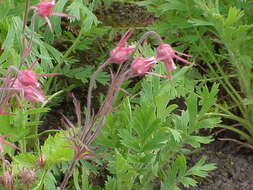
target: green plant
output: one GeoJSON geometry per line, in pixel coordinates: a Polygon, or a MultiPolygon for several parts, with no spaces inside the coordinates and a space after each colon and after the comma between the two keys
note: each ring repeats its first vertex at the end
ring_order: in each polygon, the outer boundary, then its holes
{"type": "MultiPolygon", "coordinates": [[[[215,169],[214,164],[205,164],[205,158],[201,158],[195,165],[190,168],[187,163],[187,155],[200,149],[201,144],[209,144],[212,140],[211,136],[202,136],[200,130],[216,127],[220,121],[219,115],[214,107],[219,86],[215,83],[211,85],[200,83],[195,77],[200,75],[190,62],[180,56],[188,57],[190,56],[175,50],[160,37],[156,32],[150,31],[145,33],[135,45],[129,45],[127,41],[133,33],[133,29],[128,30],[114,49],[110,51],[110,57],[94,71],[94,66],[75,66],[76,60],[70,56],[81,49],[91,47],[91,42],[96,40],[95,32],[100,31],[102,35],[107,32],[108,28],[96,27],[99,22],[92,12],[97,5],[99,1],[75,1],[59,0],[56,5],[51,1],[41,1],[48,11],[42,12],[39,3],[32,7],[36,10],[32,17],[28,14],[30,1],[26,0],[24,4],[18,1],[7,0],[0,24],[4,28],[0,32],[0,41],[2,45],[0,57],[0,71],[3,76],[0,90],[0,123],[4,125],[0,130],[0,144],[1,172],[0,183],[3,188],[14,189],[56,189],[58,185],[62,189],[103,189],[88,183],[91,172],[98,172],[93,164],[105,167],[108,173],[104,189],[109,190],[126,189],[151,189],[159,186],[163,189],[177,190],[182,187],[196,186],[197,182],[194,176],[201,177],[206,177],[208,171],[215,169]],[[73,96],[73,101],[77,118],[77,124],[72,123],[63,113],[62,123],[68,128],[64,130],[52,130],[37,132],[44,114],[49,110],[49,101],[57,95],[79,85],[76,83],[63,89],[61,80],[41,78],[39,82],[37,77],[48,77],[60,73],[70,78],[79,79],[84,85],[90,77],[87,99],[87,107],[85,111],[85,121],[82,122],[81,103],[73,96]],[[107,84],[109,80],[103,69],[112,63],[116,63],[117,70],[110,68],[111,79],[108,85],[108,90],[98,110],[94,110],[92,91],[97,82],[107,84]],[[62,13],[64,8],[72,15],[72,26],[80,33],[62,32],[61,28],[62,24],[59,18],[47,18],[54,15],[70,16],[62,13]],[[62,53],[48,43],[60,37],[72,44],[62,53]],[[147,43],[147,38],[152,35],[157,39],[158,46],[155,51],[147,43]],[[13,12],[12,6],[25,7],[23,22],[18,14],[13,12]],[[177,70],[173,58],[191,65],[177,70]],[[132,90],[127,88],[132,79],[143,77],[132,90]],[[92,37],[85,43],[81,42],[88,36],[92,37]],[[50,133],[44,140],[40,137],[50,133]],[[45,23],[49,24],[49,29],[44,27],[45,23]],[[95,157],[103,154],[103,158],[95,157]],[[180,100],[177,104],[171,102],[180,100]],[[90,164],[86,159],[92,159],[90,164]],[[36,64],[39,58],[40,64],[36,64]],[[166,65],[157,64],[162,62],[166,65]]],[[[102,59],[106,56],[102,54],[98,59],[102,59]]],[[[199,9],[198,16],[202,15],[199,9]]],[[[193,27],[193,21],[189,25],[193,27]]],[[[186,47],[178,47],[182,50],[186,47]]]]}
{"type": "Polygon", "coordinates": [[[251,50],[252,52],[252,31],[251,18],[250,13],[252,9],[249,1],[241,1],[237,0],[231,1],[211,1],[193,0],[171,1],[159,0],[161,1],[141,1],[136,3],[140,5],[148,5],[148,9],[160,18],[151,28],[155,28],[160,34],[169,36],[167,40],[171,43],[178,43],[180,49],[187,49],[201,65],[208,67],[206,68],[199,67],[206,74],[203,81],[218,81],[226,95],[226,99],[220,99],[217,105],[218,111],[211,114],[219,115],[225,118],[236,122],[236,126],[232,126],[225,124],[219,125],[237,133],[250,144],[243,144],[251,148],[252,140],[252,66],[253,68],[251,50]]]}
{"type": "MultiPolygon", "coordinates": [[[[32,6],[36,9],[31,19],[29,13],[30,3],[34,4],[37,2],[28,0],[24,2],[9,0],[5,2],[0,2],[4,7],[0,21],[1,30],[0,37],[1,50],[0,55],[1,86],[0,91],[0,106],[1,138],[0,143],[1,151],[0,155],[2,165],[0,182],[2,187],[10,189],[30,189],[56,189],[56,180],[52,173],[52,169],[55,165],[64,161],[69,161],[73,154],[73,150],[69,149],[70,141],[66,139],[64,132],[58,133],[53,137],[48,137],[45,141],[44,146],[42,146],[41,136],[47,133],[57,132],[60,130],[54,130],[44,131],[39,134],[38,129],[41,123],[42,116],[49,111],[48,102],[54,97],[65,90],[59,90],[57,82],[51,79],[45,80],[46,76],[55,75],[53,74],[37,74],[42,72],[46,73],[55,70],[59,70],[65,60],[75,49],[76,45],[84,31],[89,31],[96,19],[86,6],[82,5],[81,10],[86,10],[86,15],[84,21],[85,26],[89,26],[84,30],[82,25],[81,34],[77,38],[64,55],[46,42],[42,38],[52,36],[47,29],[45,33],[39,35],[39,29],[43,28],[42,20],[38,17],[43,17],[54,30],[56,35],[60,35],[61,29],[59,30],[61,23],[59,19],[52,19],[52,24],[44,14],[40,16],[39,12],[40,6],[32,6]],[[24,15],[23,22],[20,17],[24,7],[24,15]],[[36,81],[39,76],[44,77],[41,81],[36,81]],[[45,97],[45,94],[54,93],[53,95],[45,97]],[[26,26],[30,19],[30,27],[26,26]],[[19,152],[15,153],[15,147],[19,152]],[[11,164],[7,159],[12,160],[11,164]],[[15,10],[11,7],[17,7],[15,10]],[[40,64],[36,64],[39,60],[40,64]],[[42,92],[42,85],[44,88],[42,92]]],[[[62,11],[67,1],[59,0],[54,10],[60,12],[62,11]]],[[[53,2],[40,2],[46,5],[50,4],[54,6],[53,2]]],[[[71,3],[69,10],[71,11],[71,3]]],[[[107,82],[102,79],[100,81],[107,82]]]]}
{"type": "Polygon", "coordinates": [[[179,71],[174,76],[169,87],[167,81],[160,82],[159,78],[149,77],[142,82],[142,88],[140,98],[125,98],[124,103],[119,107],[117,112],[108,115],[105,127],[102,131],[95,143],[108,148],[106,152],[103,148],[104,160],[109,163],[109,170],[113,177],[108,177],[105,189],[152,189],[155,185],[154,180],[161,181],[162,189],[179,189],[179,183],[187,187],[196,186],[197,182],[191,177],[195,175],[202,177],[206,177],[206,172],[215,168],[212,164],[204,165],[204,157],[193,168],[187,168],[185,155],[189,154],[191,149],[185,147],[187,144],[194,148],[199,148],[202,143],[206,144],[212,141],[210,137],[196,136],[201,128],[211,128],[216,126],[220,120],[216,117],[209,117],[208,112],[215,102],[218,86],[214,85],[210,91],[204,85],[196,94],[191,91],[194,89],[194,81],[182,75],[183,71],[179,71]],[[181,110],[180,105],[168,103],[177,97],[186,97],[187,110],[181,110]],[[138,104],[131,104],[131,101],[138,102],[138,104]],[[181,114],[175,114],[175,110],[181,114]]]}

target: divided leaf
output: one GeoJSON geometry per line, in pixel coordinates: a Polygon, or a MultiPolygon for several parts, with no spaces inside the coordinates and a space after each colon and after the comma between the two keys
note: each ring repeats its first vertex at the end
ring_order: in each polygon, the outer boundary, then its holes
{"type": "Polygon", "coordinates": [[[65,135],[61,133],[58,133],[54,136],[49,136],[42,147],[42,154],[45,155],[47,166],[48,164],[48,167],[52,166],[54,164],[59,163],[63,161],[69,161],[72,159],[73,155],[73,149],[72,149],[68,147],[72,145],[71,144],[67,139],[65,135]]]}

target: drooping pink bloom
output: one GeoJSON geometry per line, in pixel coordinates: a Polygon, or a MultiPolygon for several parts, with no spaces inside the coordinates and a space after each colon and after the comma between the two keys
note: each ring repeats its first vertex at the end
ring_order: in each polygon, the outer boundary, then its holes
{"type": "Polygon", "coordinates": [[[44,94],[40,84],[37,79],[37,77],[50,76],[60,75],[58,73],[44,74],[38,74],[32,71],[33,68],[37,62],[36,60],[31,66],[30,68],[22,71],[20,71],[12,66],[9,71],[13,70],[17,72],[17,77],[13,77],[4,79],[3,88],[10,91],[7,92],[9,92],[4,99],[0,100],[0,104],[2,101],[3,105],[0,106],[0,114],[5,114],[6,112],[4,111],[6,106],[7,105],[10,98],[14,95],[22,96],[27,100],[30,102],[35,102],[44,103],[47,99],[44,94]]]}
{"type": "Polygon", "coordinates": [[[30,86],[23,88],[24,92],[24,98],[30,102],[37,102],[44,103],[47,99],[44,94],[42,90],[41,89],[30,86]]]}
{"type": "Polygon", "coordinates": [[[24,85],[25,86],[29,86],[40,87],[40,85],[36,78],[37,74],[36,76],[36,73],[31,70],[25,69],[27,70],[24,70],[19,72],[17,77],[18,81],[24,85]]]}
{"type": "Polygon", "coordinates": [[[33,9],[36,11],[38,16],[43,17],[46,21],[51,31],[52,31],[52,27],[51,23],[49,19],[49,16],[54,15],[54,16],[67,17],[71,17],[73,16],[63,13],[59,13],[53,12],[53,8],[55,7],[55,0],[42,0],[42,1],[38,3],[38,4],[31,7],[33,9]]]}
{"type": "Polygon", "coordinates": [[[10,171],[4,171],[2,176],[0,176],[0,185],[4,187],[5,188],[13,189],[14,177],[10,171]]]}
{"type": "Polygon", "coordinates": [[[148,72],[157,61],[154,57],[139,57],[135,58],[131,64],[131,71],[137,74],[138,75],[142,75],[148,72]]]}
{"type": "Polygon", "coordinates": [[[37,14],[42,17],[49,17],[53,12],[53,8],[55,7],[55,3],[54,1],[48,2],[50,1],[44,1],[46,0],[39,2],[38,4],[32,7],[33,8],[36,10],[37,10],[37,14]]]}
{"type": "Polygon", "coordinates": [[[129,46],[127,43],[127,41],[129,38],[133,33],[133,29],[129,29],[124,35],[121,39],[117,45],[117,47],[113,49],[110,53],[110,61],[114,63],[121,64],[127,60],[129,59],[129,57],[133,52],[135,48],[135,46],[129,46]]]}
{"type": "Polygon", "coordinates": [[[23,97],[30,102],[37,102],[44,103],[46,101],[46,97],[45,97],[43,92],[39,87],[31,85],[27,85],[23,84],[18,78],[14,81],[13,86],[13,88],[17,90],[15,91],[21,93],[21,95],[25,96],[23,97]]]}
{"type": "Polygon", "coordinates": [[[175,69],[176,69],[176,66],[173,60],[174,58],[187,64],[192,64],[192,63],[178,56],[177,54],[183,55],[187,57],[189,57],[191,56],[180,52],[175,51],[169,44],[161,43],[157,48],[156,50],[157,58],[158,59],[164,62],[167,72],[170,73],[175,69]]]}

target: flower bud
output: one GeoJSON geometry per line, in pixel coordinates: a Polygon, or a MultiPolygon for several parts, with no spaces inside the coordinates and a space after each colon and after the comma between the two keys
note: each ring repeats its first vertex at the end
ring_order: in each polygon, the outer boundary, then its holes
{"type": "Polygon", "coordinates": [[[175,68],[176,70],[176,66],[173,60],[174,56],[175,56],[175,52],[169,44],[165,44],[163,43],[159,45],[156,51],[157,55],[157,59],[162,60],[164,62],[167,72],[172,72],[175,68]]]}
{"type": "MultiPolygon", "coordinates": [[[[73,16],[63,13],[59,13],[53,12],[53,8],[55,7],[55,0],[42,0],[41,2],[36,5],[30,7],[33,9],[37,12],[37,15],[43,17],[46,21],[51,31],[52,31],[52,26],[50,21],[48,17],[52,15],[63,17],[71,17],[73,16]]],[[[27,51],[29,52],[25,52],[26,54],[29,53],[30,50],[27,51]]]]}
{"type": "Polygon", "coordinates": [[[18,78],[19,82],[26,86],[29,86],[40,87],[40,85],[36,78],[36,73],[30,70],[25,70],[20,72],[19,71],[18,78]]]}
{"type": "Polygon", "coordinates": [[[38,164],[40,168],[44,168],[46,164],[46,159],[45,155],[42,154],[42,156],[41,154],[38,160],[38,164]]]}
{"type": "Polygon", "coordinates": [[[135,46],[129,46],[127,43],[128,39],[130,38],[133,33],[133,30],[131,29],[129,29],[122,37],[117,45],[117,47],[113,49],[110,53],[110,61],[114,63],[121,64],[127,60],[129,59],[129,57],[133,52],[135,48],[135,46]]]}
{"type": "Polygon", "coordinates": [[[21,179],[21,182],[25,184],[25,185],[29,185],[33,182],[35,181],[35,174],[34,170],[25,168],[20,175],[21,179]]]}
{"type": "Polygon", "coordinates": [[[42,17],[47,17],[51,15],[54,7],[55,5],[54,1],[51,2],[43,1],[39,3],[35,6],[33,7],[37,10],[37,14],[42,17]]]}
{"type": "Polygon", "coordinates": [[[147,58],[149,57],[139,57],[135,58],[131,64],[131,68],[132,72],[133,72],[139,75],[142,75],[148,72],[156,62],[156,59],[153,57],[147,58]]]}
{"type": "Polygon", "coordinates": [[[173,58],[175,56],[175,52],[171,46],[168,44],[162,43],[157,47],[156,51],[158,60],[159,59],[164,59],[173,58]]]}
{"type": "Polygon", "coordinates": [[[176,69],[176,66],[173,60],[174,58],[182,62],[187,64],[191,64],[190,62],[182,58],[177,55],[176,54],[176,53],[182,55],[187,56],[185,57],[190,57],[189,55],[175,51],[169,44],[162,43],[156,48],[157,59],[164,62],[167,72],[169,72],[169,73],[175,69],[176,69]]]}
{"type": "Polygon", "coordinates": [[[114,63],[121,64],[127,60],[128,60],[130,55],[131,55],[135,48],[135,46],[119,46],[121,47],[117,47],[113,49],[110,53],[110,61],[114,63]]]}
{"type": "Polygon", "coordinates": [[[46,98],[41,90],[33,87],[31,86],[27,86],[29,87],[25,87],[23,88],[24,92],[24,98],[31,102],[38,102],[45,103],[46,99],[46,98]]]}
{"type": "Polygon", "coordinates": [[[0,183],[4,188],[8,188],[12,186],[13,182],[13,177],[10,171],[5,171],[3,175],[3,176],[0,177],[0,183]]]}

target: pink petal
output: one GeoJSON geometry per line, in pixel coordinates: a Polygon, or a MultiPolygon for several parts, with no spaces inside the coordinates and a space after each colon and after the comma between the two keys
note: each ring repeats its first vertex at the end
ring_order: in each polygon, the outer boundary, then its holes
{"type": "Polygon", "coordinates": [[[132,72],[136,73],[138,75],[142,75],[148,72],[156,62],[156,59],[152,58],[144,57],[138,57],[136,58],[135,58],[131,64],[131,68],[132,72]]]}
{"type": "Polygon", "coordinates": [[[174,57],[184,63],[188,64],[192,64],[192,63],[176,55],[174,57]]]}
{"type": "Polygon", "coordinates": [[[63,17],[68,17],[66,18],[70,17],[74,18],[74,16],[68,14],[62,13],[57,13],[53,12],[52,14],[51,12],[51,15],[63,17]]]}
{"type": "Polygon", "coordinates": [[[133,33],[135,31],[133,29],[129,29],[122,37],[117,46],[125,46],[126,44],[126,43],[133,33]]]}
{"type": "Polygon", "coordinates": [[[23,89],[24,91],[24,98],[31,102],[38,102],[45,103],[46,99],[46,98],[43,94],[43,92],[39,89],[29,86],[30,87],[27,87],[23,89]]]}
{"type": "Polygon", "coordinates": [[[120,46],[115,48],[110,52],[110,61],[114,63],[121,64],[127,60],[128,60],[130,55],[131,55],[135,48],[136,47],[132,46],[121,47],[120,46]]]}

